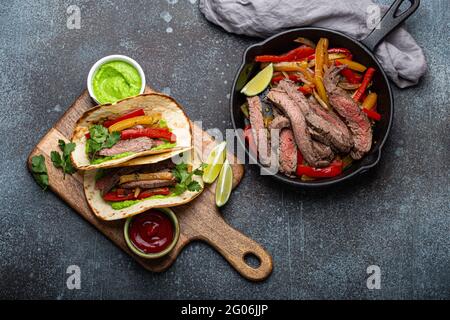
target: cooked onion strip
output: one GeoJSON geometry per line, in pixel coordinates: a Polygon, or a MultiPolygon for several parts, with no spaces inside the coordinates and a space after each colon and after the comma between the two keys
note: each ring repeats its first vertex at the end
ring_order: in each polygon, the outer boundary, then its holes
{"type": "Polygon", "coordinates": [[[308,39],[303,37],[300,37],[294,40],[294,42],[295,42],[306,45],[314,49],[316,48],[316,47],[315,43],[308,39]]]}

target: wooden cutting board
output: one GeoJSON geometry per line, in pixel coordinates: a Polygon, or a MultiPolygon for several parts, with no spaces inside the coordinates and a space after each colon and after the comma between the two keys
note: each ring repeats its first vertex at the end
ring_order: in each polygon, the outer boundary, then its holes
{"type": "MultiPolygon", "coordinates": [[[[151,271],[158,272],[166,270],[176,259],[183,248],[192,241],[198,240],[206,242],[214,248],[245,278],[252,281],[260,281],[265,279],[271,274],[273,266],[271,256],[257,243],[236,230],[224,221],[215,203],[214,192],[215,184],[206,186],[202,194],[191,203],[173,208],[178,217],[180,224],[180,238],[175,248],[168,256],[155,260],[146,260],[135,255],[128,249],[123,236],[123,220],[109,222],[98,219],[93,213],[87,203],[84,194],[82,173],[77,173],[64,179],[61,171],[53,166],[50,159],[50,152],[58,149],[58,139],[70,140],[76,122],[85,111],[94,106],[94,104],[86,90],[66,112],[50,131],[45,135],[30,154],[27,167],[31,168],[31,157],[40,154],[45,155],[50,184],[49,188],[59,196],[79,214],[93,225],[119,247],[134,258],[145,268],[151,271]],[[260,265],[255,268],[247,264],[244,258],[248,255],[254,255],[260,261],[260,265]]],[[[205,160],[210,150],[214,147],[215,143],[207,133],[194,126],[194,131],[202,134],[203,139],[194,139],[194,146],[199,150],[203,150],[203,160],[205,160]]],[[[232,167],[233,173],[233,189],[238,185],[244,174],[244,167],[235,163],[232,167]]],[[[228,158],[232,159],[234,155],[228,153],[228,158]]],[[[147,88],[146,92],[151,92],[151,88],[147,88]]]]}

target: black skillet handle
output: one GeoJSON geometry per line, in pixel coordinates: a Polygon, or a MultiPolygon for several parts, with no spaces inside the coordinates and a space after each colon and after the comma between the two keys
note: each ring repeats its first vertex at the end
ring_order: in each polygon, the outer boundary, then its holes
{"type": "Polygon", "coordinates": [[[420,4],[420,0],[396,0],[390,7],[384,15],[376,28],[363,40],[361,42],[373,51],[378,44],[392,31],[400,24],[407,19],[410,15],[414,13],[420,4]],[[399,8],[404,1],[410,1],[410,7],[402,12],[398,15],[395,14],[399,8]]]}

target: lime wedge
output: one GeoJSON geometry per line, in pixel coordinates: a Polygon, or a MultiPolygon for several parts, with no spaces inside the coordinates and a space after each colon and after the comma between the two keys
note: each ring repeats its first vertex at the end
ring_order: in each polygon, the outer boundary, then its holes
{"type": "Polygon", "coordinates": [[[227,159],[223,165],[217,182],[215,196],[216,204],[219,208],[226,204],[230,196],[232,189],[232,178],[233,180],[232,169],[227,159]]]}
{"type": "Polygon", "coordinates": [[[226,157],[226,142],[222,142],[214,147],[211,151],[207,159],[206,164],[203,175],[203,181],[206,183],[213,183],[216,179],[220,172],[226,157]]]}
{"type": "Polygon", "coordinates": [[[260,93],[265,90],[270,83],[273,75],[273,64],[271,63],[257,74],[256,76],[247,83],[241,91],[241,93],[245,94],[247,96],[254,96],[260,93]]]}

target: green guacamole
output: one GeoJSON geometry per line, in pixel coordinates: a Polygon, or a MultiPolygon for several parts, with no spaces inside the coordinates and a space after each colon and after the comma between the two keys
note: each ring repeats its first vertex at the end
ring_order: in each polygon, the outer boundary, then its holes
{"type": "Polygon", "coordinates": [[[142,201],[152,199],[161,199],[170,197],[174,196],[174,194],[171,194],[167,195],[156,195],[140,200],[129,200],[118,202],[110,202],[111,207],[115,210],[120,210],[134,205],[142,201]]]}
{"type": "Polygon", "coordinates": [[[112,61],[101,65],[95,74],[92,81],[93,91],[96,98],[101,104],[112,103],[125,98],[137,95],[140,93],[142,82],[142,80],[137,69],[127,62],[121,61],[112,61]]]}
{"type": "Polygon", "coordinates": [[[96,159],[92,161],[91,160],[91,164],[100,164],[107,161],[118,159],[120,159],[128,156],[134,154],[133,152],[126,152],[112,156],[108,156],[101,158],[96,159]]]}

